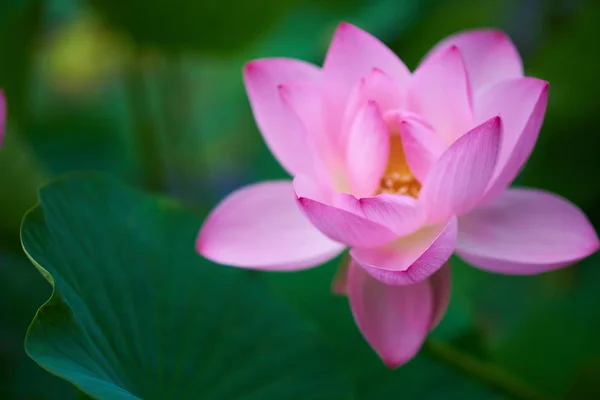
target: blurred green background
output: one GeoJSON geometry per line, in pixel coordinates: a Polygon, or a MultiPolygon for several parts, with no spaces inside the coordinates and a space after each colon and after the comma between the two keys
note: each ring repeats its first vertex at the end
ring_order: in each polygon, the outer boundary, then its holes
{"type": "MultiPolygon", "coordinates": [[[[269,56],[296,57],[320,64],[337,23],[348,20],[382,39],[413,69],[430,46],[451,33],[472,27],[499,27],[508,33],[521,51],[527,74],[550,81],[549,107],[537,147],[517,183],[550,190],[568,198],[584,210],[596,228],[600,228],[600,135],[598,125],[600,2],[596,0],[267,0],[263,1],[129,0],[3,0],[0,4],[0,87],[4,88],[8,104],[7,131],[0,158],[0,399],[63,399],[81,395],[67,383],[44,371],[24,354],[24,334],[38,307],[50,296],[51,288],[23,255],[18,231],[23,213],[36,203],[37,188],[53,177],[71,171],[98,171],[142,189],[175,197],[201,217],[227,193],[245,183],[286,176],[264,144],[253,121],[241,78],[241,66],[250,59],[269,56]]],[[[450,310],[431,338],[456,352],[517,378],[544,398],[585,399],[600,398],[600,253],[573,267],[535,277],[513,277],[487,274],[453,259],[453,292],[450,310]]],[[[342,361],[360,399],[422,399],[455,398],[495,399],[510,398],[426,351],[398,371],[387,371],[361,338],[353,324],[344,298],[330,296],[329,284],[340,259],[322,268],[298,273],[268,275],[264,277],[278,296],[321,331],[333,353],[342,361]]]]}

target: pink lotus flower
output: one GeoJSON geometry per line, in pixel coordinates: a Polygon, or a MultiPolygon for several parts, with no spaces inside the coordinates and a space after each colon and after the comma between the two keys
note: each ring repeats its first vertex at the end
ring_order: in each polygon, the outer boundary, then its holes
{"type": "Polygon", "coordinates": [[[197,238],[197,252],[218,263],[268,271],[290,271],[314,267],[350,248],[351,262],[334,283],[334,290],[346,292],[359,330],[388,366],[395,367],[414,357],[428,333],[444,315],[449,299],[450,274],[447,262],[453,252],[479,268],[505,274],[535,274],[568,265],[597,251],[600,240],[584,214],[568,200],[538,189],[506,189],[527,160],[537,140],[547,104],[548,82],[524,76],[521,60],[511,40],[500,31],[480,30],[456,34],[436,45],[412,74],[395,54],[369,34],[345,22],[337,29],[322,68],[298,60],[277,58],[252,61],[244,69],[244,79],[255,119],[273,155],[295,179],[256,183],[235,191],[212,211],[197,238]]]}

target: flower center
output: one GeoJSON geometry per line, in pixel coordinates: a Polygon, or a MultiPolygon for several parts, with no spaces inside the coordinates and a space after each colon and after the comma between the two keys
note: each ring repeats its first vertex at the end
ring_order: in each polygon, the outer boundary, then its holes
{"type": "Polygon", "coordinates": [[[396,133],[391,135],[390,142],[390,152],[386,169],[381,179],[379,188],[377,194],[383,193],[405,195],[417,198],[421,187],[420,182],[415,178],[408,165],[403,148],[401,139],[399,134],[396,133]]]}

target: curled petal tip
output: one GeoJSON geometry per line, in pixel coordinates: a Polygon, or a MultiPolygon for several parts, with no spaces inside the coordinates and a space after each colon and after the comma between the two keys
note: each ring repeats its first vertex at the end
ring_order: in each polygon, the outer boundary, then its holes
{"type": "Polygon", "coordinates": [[[395,369],[404,364],[407,361],[401,361],[389,359],[382,359],[383,362],[385,366],[389,369],[395,369]]]}
{"type": "Polygon", "coordinates": [[[257,61],[255,60],[245,63],[243,67],[243,71],[244,75],[250,74],[254,72],[256,69],[256,65],[257,61]]]}
{"type": "Polygon", "coordinates": [[[242,69],[245,76],[250,75],[256,74],[261,72],[261,70],[267,70],[270,64],[280,65],[287,60],[285,58],[281,58],[275,57],[277,58],[261,58],[252,60],[245,63],[242,69]]]}
{"type": "Polygon", "coordinates": [[[201,232],[197,237],[195,243],[195,249],[198,254],[203,255],[202,252],[201,236],[201,232]]]}
{"type": "Polygon", "coordinates": [[[549,82],[544,80],[542,80],[543,84],[543,88],[542,90],[547,92],[549,88],[549,82]]]}
{"type": "Polygon", "coordinates": [[[487,32],[490,36],[499,41],[502,41],[506,39],[510,39],[507,34],[503,31],[499,29],[492,28],[492,29],[483,30],[482,32],[487,32]]]}
{"type": "Polygon", "coordinates": [[[205,238],[206,234],[206,229],[204,224],[200,229],[196,237],[194,246],[197,253],[206,258],[208,258],[206,254],[206,248],[205,244],[206,242],[205,238]]]}
{"type": "Polygon", "coordinates": [[[356,27],[352,24],[348,22],[344,21],[343,21],[339,23],[337,27],[337,30],[343,30],[352,29],[356,27]]]}
{"type": "Polygon", "coordinates": [[[592,226],[589,236],[590,242],[589,247],[589,251],[587,257],[593,254],[600,249],[600,239],[595,231],[592,226]]]}

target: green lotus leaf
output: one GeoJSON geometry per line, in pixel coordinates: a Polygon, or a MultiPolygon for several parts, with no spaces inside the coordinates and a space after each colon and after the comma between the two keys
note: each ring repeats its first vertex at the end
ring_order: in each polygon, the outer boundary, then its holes
{"type": "Polygon", "coordinates": [[[155,198],[97,176],[77,176],[56,181],[40,190],[39,204],[24,217],[21,234],[22,244],[31,261],[54,287],[53,295],[38,311],[28,331],[25,346],[30,357],[46,370],[67,380],[89,395],[102,399],[340,399],[349,397],[345,381],[311,326],[291,311],[282,300],[271,293],[259,274],[210,264],[195,253],[193,243],[201,220],[169,200],[155,198]]]}

